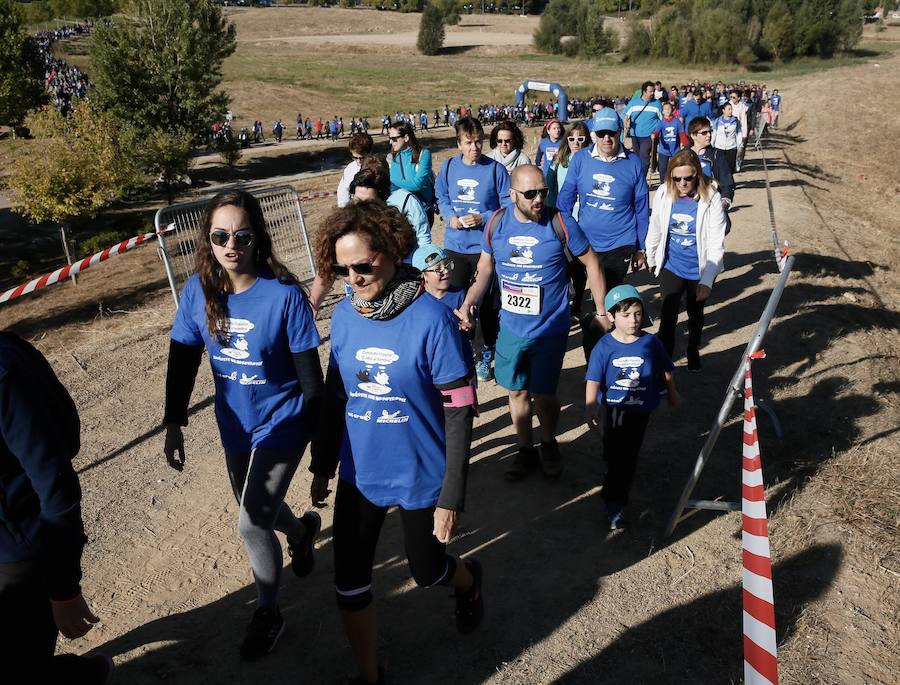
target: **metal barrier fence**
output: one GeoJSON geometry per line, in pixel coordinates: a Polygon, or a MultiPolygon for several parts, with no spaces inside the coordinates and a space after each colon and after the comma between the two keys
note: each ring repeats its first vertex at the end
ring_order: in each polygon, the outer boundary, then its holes
{"type": "Polygon", "coordinates": [[[755,332],[740,358],[740,362],[732,377],[721,406],[698,457],[693,470],[681,494],[669,521],[665,533],[666,538],[671,536],[676,526],[688,516],[698,510],[734,511],[741,509],[741,503],[713,500],[689,499],[710,456],[723,427],[730,417],[731,410],[737,398],[743,396],[746,360],[761,347],[762,342],[774,317],[794,262],[794,256],[787,256],[780,277],[773,290],[758,322],[755,332]],[[694,510],[685,514],[686,509],[694,510]]]}
{"type": "MultiPolygon", "coordinates": [[[[270,188],[250,191],[260,203],[272,241],[274,253],[297,277],[304,284],[311,283],[316,274],[309,238],[298,193],[291,186],[279,186],[270,188]]],[[[165,234],[159,233],[160,250],[176,306],[178,305],[180,293],[187,279],[194,273],[197,242],[204,208],[209,200],[204,199],[164,207],[155,214],[155,226],[157,231],[171,224],[175,227],[165,234]]]]}

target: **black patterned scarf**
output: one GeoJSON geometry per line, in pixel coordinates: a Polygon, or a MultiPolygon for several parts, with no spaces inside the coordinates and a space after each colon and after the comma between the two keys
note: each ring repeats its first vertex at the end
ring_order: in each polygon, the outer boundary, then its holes
{"type": "Polygon", "coordinates": [[[407,264],[400,264],[397,268],[394,278],[387,284],[377,300],[369,301],[364,301],[354,292],[351,296],[351,304],[361,316],[371,320],[386,320],[396,317],[423,292],[423,285],[420,271],[407,264]]]}

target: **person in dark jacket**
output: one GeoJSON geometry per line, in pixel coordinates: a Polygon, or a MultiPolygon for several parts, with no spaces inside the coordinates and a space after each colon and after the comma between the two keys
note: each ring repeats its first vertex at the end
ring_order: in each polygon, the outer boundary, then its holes
{"type": "Polygon", "coordinates": [[[0,657],[5,677],[14,674],[8,682],[26,682],[15,677],[17,663],[23,668],[22,676],[35,683],[104,683],[112,669],[112,661],[102,654],[85,657],[68,654],[54,655],[59,632],[71,640],[83,636],[99,621],[81,594],[81,554],[86,541],[80,510],[81,490],[72,462],[80,448],[80,422],[75,404],[41,353],[11,332],[0,332],[0,611],[7,628],[0,643],[0,657]]]}
{"type": "Polygon", "coordinates": [[[716,189],[720,194],[726,221],[726,235],[731,231],[731,222],[728,212],[734,202],[735,182],[728,161],[724,156],[716,154],[717,150],[711,146],[712,124],[704,117],[693,119],[688,129],[693,151],[698,155],[705,176],[714,181],[716,189]]]}

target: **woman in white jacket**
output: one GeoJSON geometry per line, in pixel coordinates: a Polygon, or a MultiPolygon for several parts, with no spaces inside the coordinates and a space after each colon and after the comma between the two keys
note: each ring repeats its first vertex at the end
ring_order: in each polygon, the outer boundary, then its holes
{"type": "Polygon", "coordinates": [[[744,134],[740,119],[735,115],[732,104],[728,102],[723,106],[722,115],[715,120],[712,125],[712,146],[717,150],[716,154],[722,154],[727,161],[733,175],[736,171],[736,165],[737,151],[742,147],[744,134]]]}
{"type": "Polygon", "coordinates": [[[674,155],[668,165],[665,182],[656,190],[646,243],[646,255],[649,269],[658,277],[663,301],[658,336],[671,357],[674,349],[674,336],[682,295],[686,294],[689,334],[687,353],[688,370],[698,372],[701,368],[699,350],[704,318],[704,306],[711,292],[715,278],[723,269],[725,218],[719,194],[703,173],[699,158],[691,149],[684,149],[674,155]]]}

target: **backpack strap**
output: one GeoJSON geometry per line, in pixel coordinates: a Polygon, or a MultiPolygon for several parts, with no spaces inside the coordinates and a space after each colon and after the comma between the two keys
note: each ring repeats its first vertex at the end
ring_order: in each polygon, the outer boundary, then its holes
{"type": "Polygon", "coordinates": [[[568,241],[568,231],[564,223],[561,212],[557,208],[551,218],[551,224],[557,237],[563,245],[565,247],[567,247],[568,241]]]}
{"type": "Polygon", "coordinates": [[[493,212],[485,229],[485,234],[488,246],[492,244],[492,237],[496,231],[497,227],[505,212],[506,208],[502,207],[493,212]]]}

